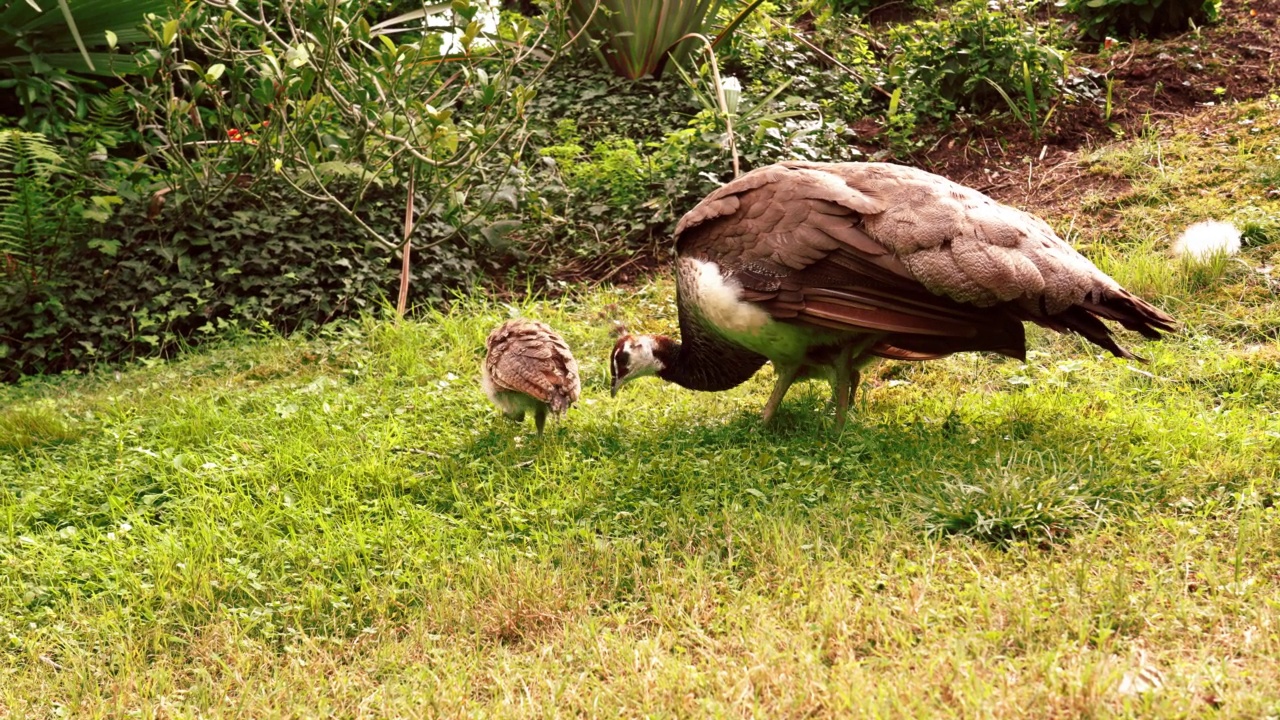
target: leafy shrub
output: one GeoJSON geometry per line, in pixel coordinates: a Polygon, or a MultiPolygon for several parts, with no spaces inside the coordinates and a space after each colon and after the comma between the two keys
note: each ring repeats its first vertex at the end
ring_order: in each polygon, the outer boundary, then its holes
{"type": "Polygon", "coordinates": [[[608,136],[585,147],[572,122],[560,124],[561,143],[539,149],[541,157],[524,206],[531,224],[528,247],[545,249],[543,259],[556,263],[556,257],[573,256],[619,261],[652,238],[665,238],[680,215],[700,199],[731,166],[714,133],[691,127],[666,134],[661,140],[641,143],[621,136],[608,136]]]}
{"type": "MultiPolygon", "coordinates": [[[[837,102],[857,104],[863,94],[860,90],[853,93],[854,98],[847,98],[841,84],[853,79],[841,69],[831,67],[829,62],[816,56],[808,46],[798,41],[794,30],[789,26],[751,24],[741,29],[730,47],[731,53],[722,60],[722,74],[739,77],[744,83],[744,94],[757,97],[765,96],[784,83],[789,83],[787,93],[821,103],[837,102]]],[[[820,42],[830,50],[834,58],[847,67],[863,70],[873,61],[863,37],[851,31],[858,27],[857,22],[844,18],[828,18],[826,22],[814,31],[820,42]]]]}
{"type": "Polygon", "coordinates": [[[565,268],[565,262],[593,262],[601,267],[623,262],[652,238],[665,235],[681,213],[716,185],[700,173],[722,174],[732,166],[714,134],[714,124],[705,133],[690,126],[700,110],[687,86],[673,73],[661,79],[625,80],[601,69],[563,63],[554,66],[541,78],[538,94],[527,104],[529,142],[525,150],[518,194],[522,227],[510,239],[517,241],[502,249],[517,255],[526,269],[532,261],[565,268]]]}
{"type": "MultiPolygon", "coordinates": [[[[342,86],[360,73],[323,79],[312,60],[323,49],[289,42],[258,50],[265,35],[245,19],[196,3],[176,23],[158,22],[150,28],[161,51],[152,55],[155,74],[128,90],[148,134],[140,144],[155,167],[169,172],[166,209],[152,218],[145,207],[152,194],[58,185],[45,196],[77,198],[91,221],[70,241],[0,267],[0,352],[7,377],[165,353],[228,329],[268,322],[282,331],[305,327],[379,300],[393,285],[396,252],[386,240],[400,237],[405,167],[389,167],[409,156],[402,141],[412,119],[411,149],[444,162],[440,173],[419,170],[413,299],[432,299],[514,258],[526,275],[567,254],[597,256],[602,244],[623,245],[692,203],[712,185],[696,171],[720,163],[721,149],[683,126],[694,110],[680,82],[640,82],[584,82],[580,70],[567,71],[554,92],[524,94],[518,84],[532,85],[543,77],[539,62],[508,66],[501,57],[476,60],[473,81],[446,85],[454,65],[421,63],[412,41],[363,43],[345,35],[334,39],[364,53],[349,60],[376,77],[397,76],[396,92],[414,95],[413,118],[395,116],[378,103],[350,102],[378,89],[342,86]],[[535,142],[525,145],[523,132],[506,133],[510,110],[494,107],[504,97],[528,111],[535,142]],[[563,145],[569,140],[583,144],[561,167],[543,166],[537,147],[563,145]],[[94,205],[87,189],[123,206],[113,216],[94,205]],[[571,138],[557,131],[557,118],[580,118],[571,138]],[[446,88],[427,108],[420,87],[446,88]],[[423,78],[406,78],[407,66],[437,74],[423,78]],[[330,201],[340,186],[345,207],[330,201]],[[628,138],[613,136],[625,122],[628,138]],[[372,128],[362,112],[378,115],[372,128]],[[320,199],[299,200],[301,190],[320,199]],[[56,270],[31,274],[36,265],[56,270]]],[[[95,121],[79,129],[84,146],[111,148],[122,142],[113,123],[95,121]]],[[[294,18],[322,29],[356,24],[325,22],[328,3],[305,2],[320,14],[294,18]]]]}
{"type": "Polygon", "coordinates": [[[278,178],[294,190],[297,198],[321,199],[338,208],[367,240],[393,251],[399,248],[401,233],[391,224],[378,231],[333,189],[358,185],[348,196],[361,197],[381,186],[403,187],[414,181],[420,204],[449,226],[441,237],[455,238],[460,228],[474,227],[479,237],[500,235],[508,221],[494,204],[514,204],[515,174],[524,132],[524,108],[548,55],[533,48],[542,36],[527,18],[505,15],[494,23],[483,0],[422,4],[414,15],[375,22],[381,14],[403,7],[403,3],[371,0],[337,3],[324,0],[282,0],[266,20],[233,2],[207,1],[184,4],[178,19],[150,26],[158,47],[148,67],[153,71],[139,88],[140,120],[149,133],[150,161],[168,171],[175,194],[193,199],[198,212],[216,203],[223,194],[244,191],[243,185],[278,178]]]}
{"type": "MultiPolygon", "coordinates": [[[[833,13],[865,16],[878,8],[898,4],[890,0],[824,0],[818,5],[833,13]]],[[[935,0],[907,0],[906,5],[913,9],[925,11],[932,11],[936,5],[935,0]]]]}
{"type": "Polygon", "coordinates": [[[874,86],[883,82],[880,61],[864,26],[851,17],[828,16],[813,30],[811,44],[801,42],[802,34],[789,25],[762,22],[743,25],[735,36],[731,54],[724,60],[722,74],[736,76],[744,82],[740,102],[745,108],[778,92],[766,115],[775,118],[743,131],[739,141],[745,166],[754,167],[783,158],[840,161],[858,159],[860,152],[852,143],[858,139],[847,125],[855,119],[871,114],[880,117],[884,112],[884,95],[874,86]],[[824,55],[819,55],[810,45],[822,46],[824,55]]]}
{"type": "Polygon", "coordinates": [[[577,162],[582,153],[581,148],[575,145],[555,146],[543,150],[545,157],[561,157],[560,166],[571,183],[588,193],[606,198],[612,206],[622,208],[646,201],[645,188],[654,174],[660,176],[667,168],[660,158],[656,164],[652,158],[642,157],[635,141],[627,138],[611,137],[596,144],[585,162],[577,162]],[[579,156],[575,157],[568,154],[576,150],[579,156]]]}
{"type": "MultiPolygon", "coordinates": [[[[571,118],[572,132],[589,145],[625,130],[625,136],[641,142],[660,140],[669,133],[681,129],[700,108],[684,83],[673,73],[661,79],[645,79],[630,81],[589,65],[561,62],[553,65],[537,81],[538,92],[526,105],[531,144],[536,148],[559,144],[563,139],[564,119],[571,118]]],[[[538,153],[535,149],[527,158],[535,160],[538,153]]]]}
{"type": "MultiPolygon", "coordinates": [[[[57,272],[30,284],[23,264],[0,269],[0,380],[13,380],[17,375],[81,369],[90,364],[163,354],[229,329],[253,329],[265,323],[282,332],[306,328],[374,306],[395,287],[398,262],[393,252],[364,238],[349,218],[328,203],[299,201],[287,187],[263,186],[255,198],[232,192],[211,203],[209,214],[202,217],[174,202],[154,217],[145,203],[130,203],[99,229],[98,238],[57,256],[57,272]]],[[[482,255],[459,242],[431,245],[447,231],[435,217],[423,216],[417,226],[414,273],[417,301],[443,298],[451,288],[471,283],[481,271],[482,255]]],[[[363,200],[359,209],[369,224],[391,236],[403,222],[403,197],[386,191],[363,200]]]]}
{"type": "MultiPolygon", "coordinates": [[[[744,89],[736,76],[725,76],[724,80],[726,105],[732,121],[734,141],[741,165],[752,168],[783,160],[823,160],[835,162],[857,159],[861,152],[848,142],[853,135],[840,119],[829,123],[823,116],[823,104],[800,94],[785,94],[803,76],[792,76],[771,89],[757,82],[744,89]]],[[[728,126],[724,126],[714,86],[704,65],[697,78],[686,76],[704,109],[690,126],[700,128],[703,135],[715,132],[719,135],[719,144],[729,148],[728,126]]]]}
{"type": "Polygon", "coordinates": [[[892,44],[898,48],[887,74],[900,92],[900,108],[920,118],[947,122],[959,111],[978,113],[1006,108],[1031,120],[1043,119],[1060,93],[1067,69],[1063,38],[1055,25],[1038,26],[1025,15],[1030,6],[1011,2],[1005,6],[985,0],[957,0],[940,20],[917,21],[890,29],[892,44]]]}
{"type": "Polygon", "coordinates": [[[1088,37],[1099,40],[1108,35],[1128,37],[1141,36],[1153,36],[1163,33],[1186,31],[1192,22],[1199,24],[1218,22],[1222,0],[1065,0],[1064,6],[1067,11],[1077,17],[1081,28],[1088,37]]]}

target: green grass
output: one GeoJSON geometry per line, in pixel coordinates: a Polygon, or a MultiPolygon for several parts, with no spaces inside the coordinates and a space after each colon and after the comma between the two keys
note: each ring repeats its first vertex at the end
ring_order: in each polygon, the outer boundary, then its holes
{"type": "MultiPolygon", "coordinates": [[[[637,331],[674,329],[671,282],[582,292],[566,300],[510,306],[473,297],[417,322],[374,321],[331,328],[318,338],[261,340],[115,374],[38,380],[0,391],[0,717],[423,717],[636,716],[827,717],[1261,717],[1280,714],[1280,368],[1275,307],[1258,279],[1277,252],[1276,238],[1254,243],[1218,277],[1190,279],[1165,255],[1162,228],[1188,224],[1179,184],[1152,186],[1139,150],[1124,145],[1101,152],[1096,161],[1131,179],[1148,200],[1124,206],[1121,221],[1143,231],[1090,241],[1089,254],[1185,322],[1185,331],[1161,343],[1125,338],[1150,364],[1110,359],[1075,339],[1035,331],[1027,364],[971,354],[923,364],[880,364],[869,374],[846,432],[833,435],[826,385],[797,386],[769,431],[757,419],[772,380],[768,370],[738,390],[711,395],[641,380],[609,399],[606,361],[615,318],[637,331]],[[551,322],[574,347],[584,374],[583,402],[542,438],[501,418],[478,390],[478,365],[486,332],[514,311],[551,322]],[[1163,687],[1140,695],[1120,692],[1144,667],[1163,687]]],[[[1184,138],[1160,159],[1167,171],[1191,173],[1197,145],[1184,138]]],[[[1261,167],[1262,154],[1241,150],[1221,161],[1261,167]]]]}

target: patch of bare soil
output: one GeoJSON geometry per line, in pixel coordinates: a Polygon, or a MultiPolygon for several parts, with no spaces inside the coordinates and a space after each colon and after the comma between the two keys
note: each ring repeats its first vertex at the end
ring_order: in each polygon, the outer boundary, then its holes
{"type": "Polygon", "coordinates": [[[1089,192],[1113,197],[1128,190],[1120,181],[1083,172],[1077,161],[1079,150],[1141,133],[1145,127],[1198,114],[1217,104],[1265,98],[1280,87],[1280,0],[1224,0],[1219,24],[1172,37],[1133,41],[1119,49],[1074,55],[1075,62],[1113,81],[1112,113],[1108,119],[1100,106],[1088,102],[1059,107],[1038,139],[1025,126],[956,126],[933,146],[912,158],[918,164],[1004,201],[1035,211],[1063,213],[1078,209],[1080,197],[1089,192]]]}

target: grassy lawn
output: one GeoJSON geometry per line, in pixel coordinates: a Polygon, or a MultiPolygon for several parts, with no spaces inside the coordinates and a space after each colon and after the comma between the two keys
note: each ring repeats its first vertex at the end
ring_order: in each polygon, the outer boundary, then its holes
{"type": "Polygon", "coordinates": [[[1260,717],[1280,715],[1280,302],[1280,197],[1280,109],[1264,104],[1213,110],[1213,123],[1171,127],[1084,156],[1086,170],[1126,188],[1120,196],[1082,196],[1079,216],[1047,218],[1107,270],[1185,323],[1184,331],[1162,343],[1124,337],[1149,365],[1105,357],[1078,340],[1035,331],[1027,364],[975,355],[873,368],[844,434],[833,435],[825,384],[793,389],[773,430],[757,420],[773,378],[768,370],[735,391],[709,395],[643,380],[608,398],[609,320],[623,320],[635,331],[674,331],[673,285],[663,278],[638,288],[584,290],[566,299],[513,306],[474,297],[414,323],[371,320],[308,339],[255,340],[144,368],[0,387],[0,717],[748,716],[753,717],[1260,717]],[[583,402],[542,438],[499,417],[478,389],[478,365],[486,332],[514,312],[551,322],[573,345],[584,374],[583,402]],[[1206,268],[1185,267],[1164,254],[1170,234],[1209,215],[1246,228],[1244,254],[1206,268]]]}

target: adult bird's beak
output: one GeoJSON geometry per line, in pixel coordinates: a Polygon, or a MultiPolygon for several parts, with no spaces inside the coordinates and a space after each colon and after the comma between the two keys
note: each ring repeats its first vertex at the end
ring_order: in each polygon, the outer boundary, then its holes
{"type": "Polygon", "coordinates": [[[616,377],[612,379],[611,388],[611,398],[616,396],[618,390],[621,385],[621,378],[616,377]]]}

